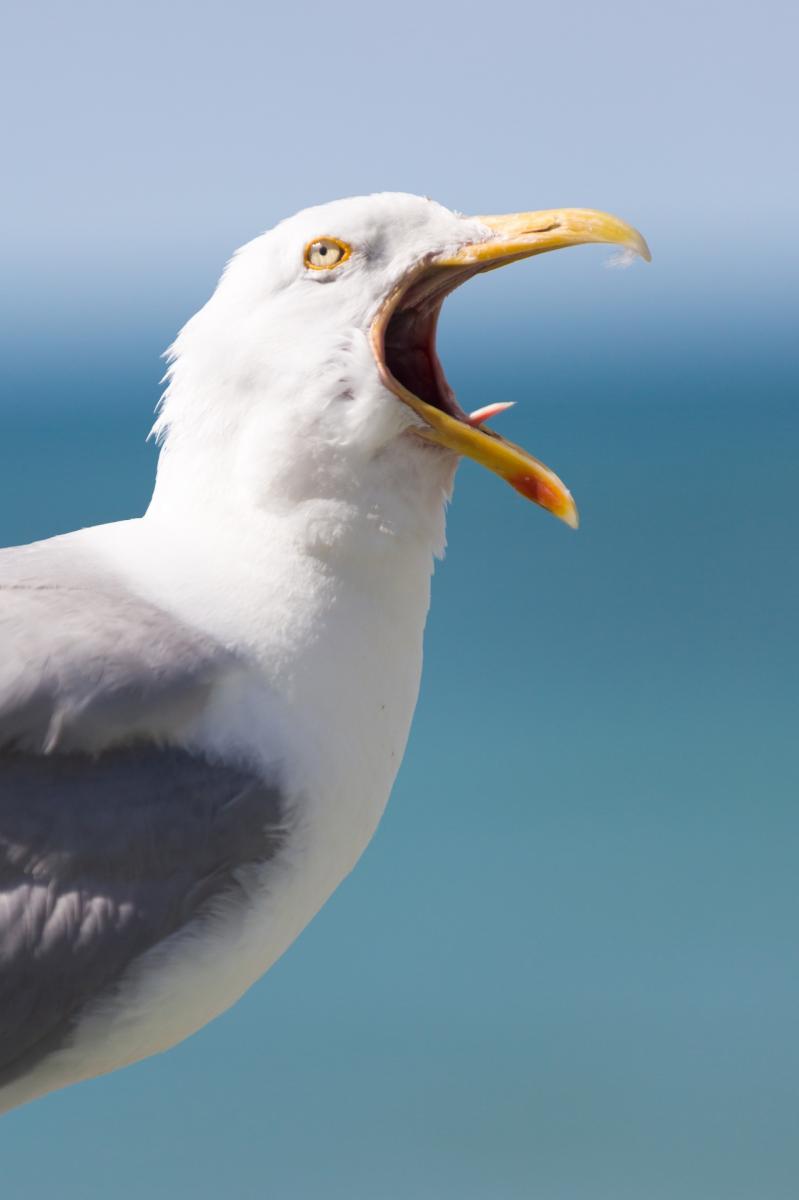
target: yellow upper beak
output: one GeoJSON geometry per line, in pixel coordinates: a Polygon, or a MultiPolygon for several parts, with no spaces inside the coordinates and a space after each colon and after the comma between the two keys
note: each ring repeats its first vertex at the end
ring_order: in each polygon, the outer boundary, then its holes
{"type": "MultiPolygon", "coordinates": [[[[644,238],[631,226],[615,216],[589,209],[553,209],[540,211],[476,218],[492,232],[490,237],[436,257],[425,269],[431,274],[457,272],[458,279],[552,250],[589,242],[618,244],[633,251],[649,262],[651,256],[644,238]]],[[[521,448],[506,440],[484,425],[471,425],[420,399],[392,380],[396,392],[426,423],[415,431],[422,437],[478,461],[501,476],[517,490],[575,528],[578,524],[577,509],[569,491],[555,474],[521,448]]],[[[375,338],[380,338],[395,301],[391,300],[375,329],[375,338]]]]}
{"type": "Polygon", "coordinates": [[[497,216],[481,216],[476,219],[493,231],[495,236],[485,241],[468,244],[454,253],[440,256],[436,262],[441,268],[472,265],[499,266],[518,259],[569,246],[588,243],[607,243],[623,245],[650,262],[651,255],[645,240],[637,230],[613,215],[590,209],[554,209],[497,216]]]}

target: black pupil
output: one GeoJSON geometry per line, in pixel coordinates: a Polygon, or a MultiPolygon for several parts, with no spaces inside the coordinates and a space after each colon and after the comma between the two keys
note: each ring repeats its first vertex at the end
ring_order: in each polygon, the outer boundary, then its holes
{"type": "Polygon", "coordinates": [[[324,245],[320,245],[319,250],[319,252],[321,256],[325,256],[328,252],[328,248],[324,245]]]}

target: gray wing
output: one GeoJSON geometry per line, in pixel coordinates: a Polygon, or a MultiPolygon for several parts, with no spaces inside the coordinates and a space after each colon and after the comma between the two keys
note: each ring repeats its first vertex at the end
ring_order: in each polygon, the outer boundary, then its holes
{"type": "Polygon", "coordinates": [[[218,644],[137,595],[63,538],[0,551],[0,743],[36,751],[101,749],[114,742],[140,736],[173,737],[207,702],[211,689],[239,666],[234,656],[218,644]]]}
{"type": "Polygon", "coordinates": [[[212,688],[237,664],[227,651],[140,599],[54,542],[0,553],[0,1045],[0,1085],[20,1076],[68,1037],[85,1004],[113,987],[131,961],[191,921],[202,920],[212,900],[237,889],[238,868],[270,859],[282,843],[283,815],[279,789],[243,766],[213,761],[169,741],[185,721],[205,704],[212,688]]]}

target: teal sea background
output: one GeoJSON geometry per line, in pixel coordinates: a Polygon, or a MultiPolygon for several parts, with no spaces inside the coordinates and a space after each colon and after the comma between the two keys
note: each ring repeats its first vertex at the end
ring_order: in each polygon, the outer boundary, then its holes
{"type": "Polygon", "coordinates": [[[787,5],[671,5],[668,13],[610,1],[610,9],[513,7],[471,18],[460,7],[411,4],[394,16],[355,3],[272,14],[240,1],[231,5],[43,8],[13,17],[9,72],[18,118],[4,136],[9,178],[0,306],[0,545],[142,513],[152,485],[157,451],[147,440],[167,343],[205,298],[232,248],[306,202],[387,187],[418,191],[470,212],[585,204],[617,211],[646,233],[654,262],[607,270],[610,249],[590,246],[549,255],[477,279],[446,302],[438,349],[463,407],[518,400],[495,425],[556,469],[575,492],[583,523],[576,535],[469,462],[460,467],[448,524],[449,549],[435,576],[422,691],[407,753],[384,821],[361,863],[285,957],[227,1014],[170,1053],[18,1109],[0,1124],[2,1194],[10,1200],[153,1200],[284,1197],[303,1200],[794,1200],[799,1190],[799,821],[796,474],[799,459],[796,198],[791,52],[798,25],[787,5]]]}

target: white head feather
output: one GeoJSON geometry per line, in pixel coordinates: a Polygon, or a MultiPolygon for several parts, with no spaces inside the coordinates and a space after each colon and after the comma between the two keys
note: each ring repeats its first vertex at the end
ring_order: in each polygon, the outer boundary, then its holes
{"type": "Polygon", "coordinates": [[[201,502],[264,509],[319,500],[383,506],[386,523],[435,518],[437,550],[444,536],[440,515],[455,465],[454,456],[402,435],[419,418],[382,383],[368,337],[379,306],[414,264],[425,257],[487,236],[484,227],[428,199],[406,194],[385,193],[308,208],[243,246],[229,262],[211,299],[183,328],[169,353],[168,385],[153,432],[164,442],[154,503],[201,502]],[[302,258],[308,242],[326,235],[351,245],[351,258],[336,271],[309,271],[302,258]]]}

